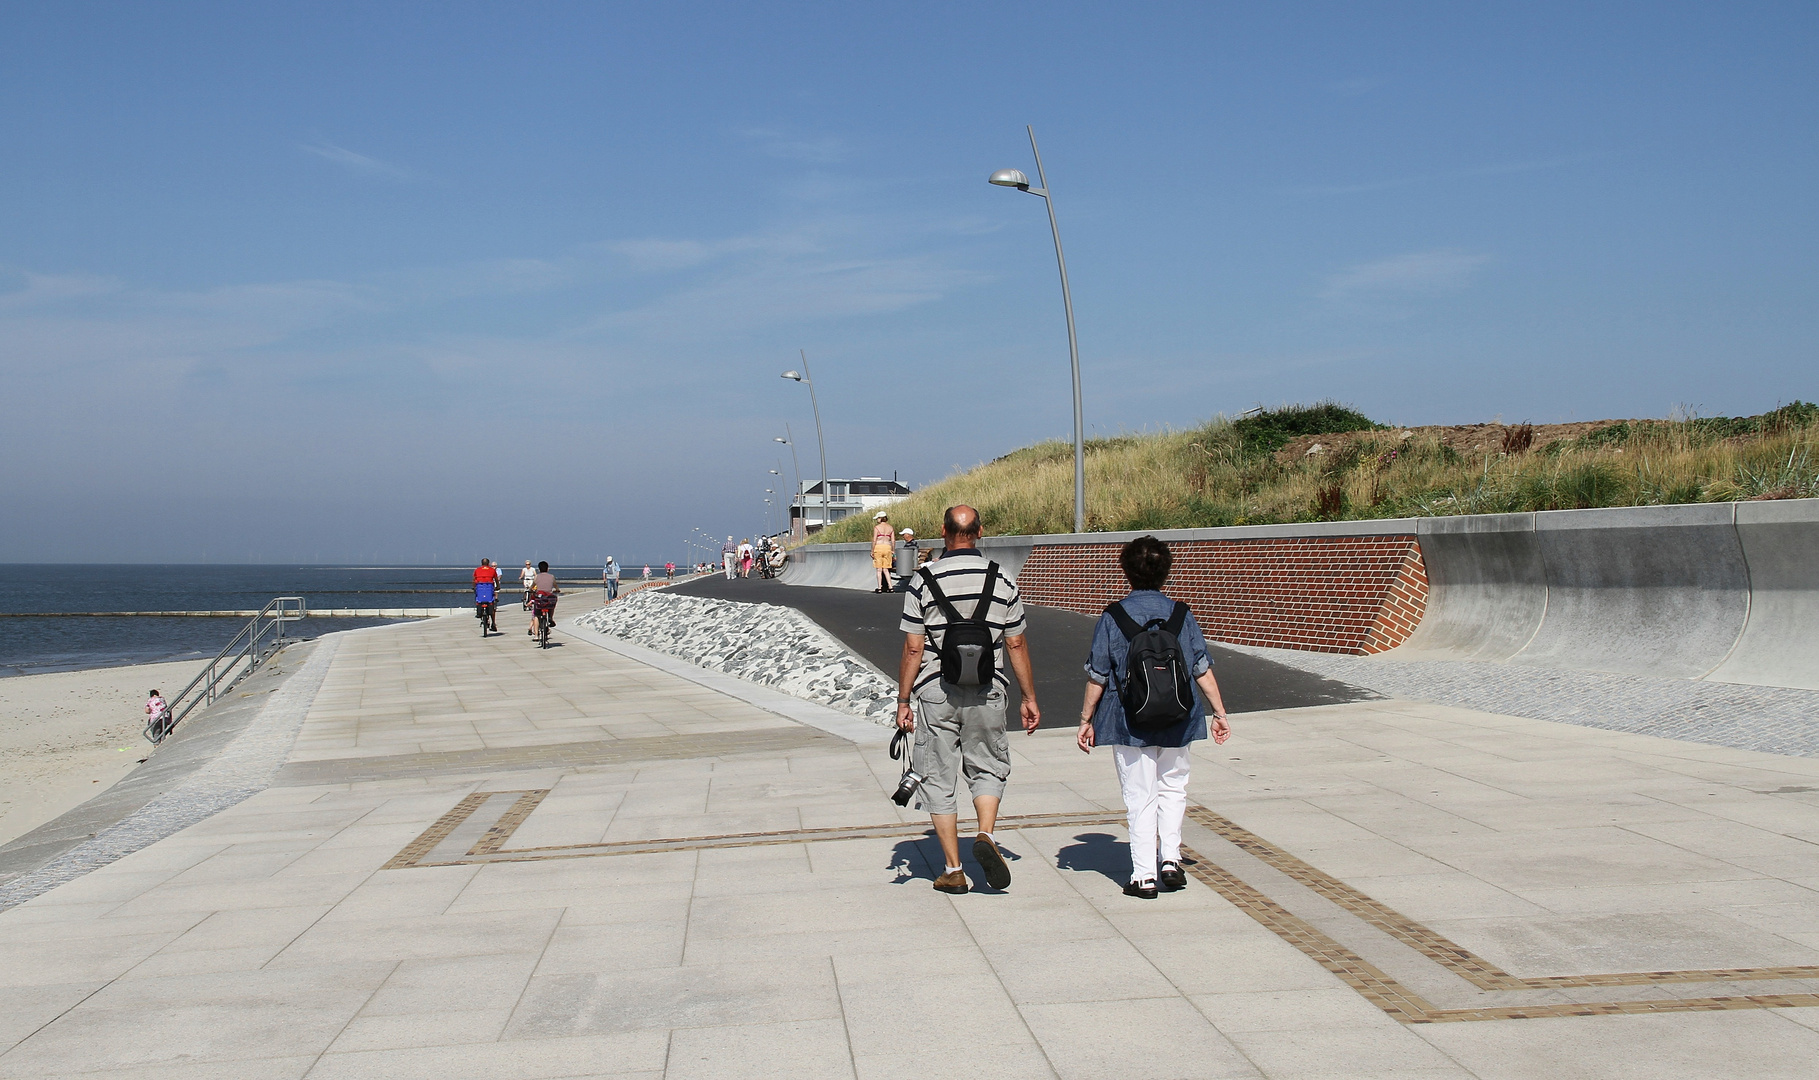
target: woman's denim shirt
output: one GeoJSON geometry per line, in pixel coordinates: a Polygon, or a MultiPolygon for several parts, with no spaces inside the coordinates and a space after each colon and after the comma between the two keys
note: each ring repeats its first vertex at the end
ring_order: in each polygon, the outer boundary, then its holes
{"type": "MultiPolygon", "coordinates": [[[[1102,613],[1095,628],[1091,652],[1086,671],[1091,681],[1105,687],[1093,717],[1096,745],[1116,745],[1180,747],[1208,737],[1206,719],[1200,693],[1195,690],[1190,717],[1171,726],[1134,734],[1128,729],[1120,698],[1111,678],[1115,672],[1118,686],[1123,684],[1129,643],[1110,615],[1102,613]]],[[[1158,590],[1136,590],[1119,602],[1139,626],[1157,618],[1168,618],[1175,602],[1158,590]]],[[[1182,652],[1195,679],[1213,666],[1201,629],[1190,611],[1179,637],[1182,652]]]]}

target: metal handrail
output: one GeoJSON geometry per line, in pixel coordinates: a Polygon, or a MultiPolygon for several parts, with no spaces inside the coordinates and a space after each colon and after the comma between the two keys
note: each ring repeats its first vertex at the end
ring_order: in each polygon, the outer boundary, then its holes
{"type": "Polygon", "coordinates": [[[142,734],[156,746],[197,706],[210,704],[278,652],[285,644],[283,628],[285,623],[303,619],[308,614],[302,597],[277,597],[266,604],[229,643],[183,690],[168,700],[167,707],[160,716],[148,721],[142,734]]]}

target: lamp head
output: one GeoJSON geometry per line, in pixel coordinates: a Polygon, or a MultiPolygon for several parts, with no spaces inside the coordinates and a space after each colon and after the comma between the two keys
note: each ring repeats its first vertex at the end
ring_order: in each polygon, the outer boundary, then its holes
{"type": "Polygon", "coordinates": [[[773,441],[785,444],[789,443],[789,439],[782,437],[774,437],[773,441]]]}
{"type": "Polygon", "coordinates": [[[800,373],[794,370],[785,371],[781,376],[782,378],[799,382],[803,380],[800,373]]]}
{"type": "Polygon", "coordinates": [[[1028,178],[1022,171],[1014,169],[1005,169],[994,172],[989,178],[988,182],[997,186],[1013,187],[1026,190],[1030,187],[1028,178]]]}

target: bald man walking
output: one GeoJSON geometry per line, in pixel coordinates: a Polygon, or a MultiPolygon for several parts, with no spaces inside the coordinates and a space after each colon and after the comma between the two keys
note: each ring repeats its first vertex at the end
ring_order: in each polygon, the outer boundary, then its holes
{"type": "Polygon", "coordinates": [[[1007,663],[1022,692],[1021,719],[1025,731],[1033,733],[1040,720],[1025,633],[1023,605],[1015,582],[975,548],[982,531],[976,510],[959,504],[944,514],[945,555],[910,577],[900,626],[906,636],[900,665],[897,722],[900,729],[915,732],[913,767],[925,780],[919,791],[919,803],[927,809],[945,859],[944,871],[933,884],[936,890],[960,895],[970,890],[959,855],[956,789],[962,775],[970,788],[979,828],[972,851],[990,887],[1001,891],[1010,884],[1010,872],[992,834],[1010,768],[1006,719],[1008,694],[1007,663]]]}

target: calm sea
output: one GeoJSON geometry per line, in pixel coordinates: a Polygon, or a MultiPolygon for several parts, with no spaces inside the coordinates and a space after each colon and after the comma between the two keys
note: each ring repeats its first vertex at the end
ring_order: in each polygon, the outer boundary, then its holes
{"type": "MultiPolygon", "coordinates": [[[[357,567],[337,566],[0,564],[0,677],[51,671],[213,657],[247,622],[237,618],[9,618],[5,613],[216,610],[257,610],[275,596],[302,596],[310,608],[456,607],[471,604],[471,567],[357,567]]],[[[303,637],[395,620],[309,618],[286,629],[303,637]]],[[[599,580],[600,567],[555,569],[563,580],[599,580]]],[[[515,582],[517,573],[508,566],[506,575],[515,582]]]]}

